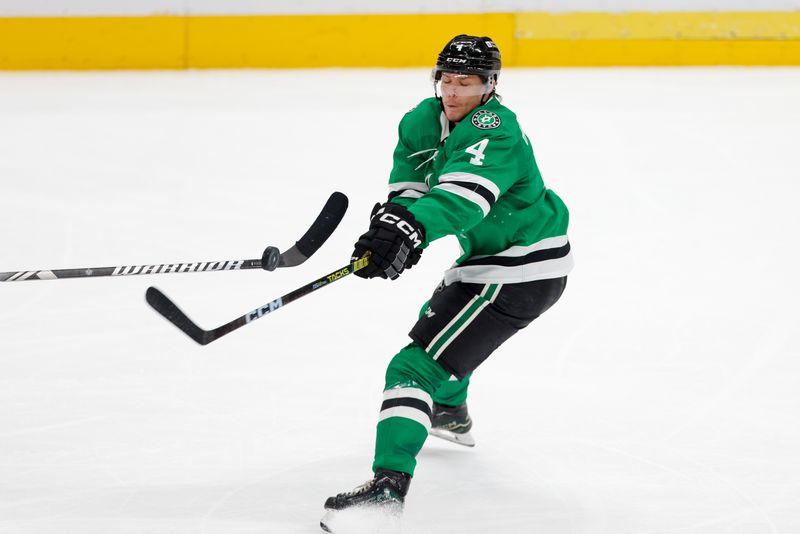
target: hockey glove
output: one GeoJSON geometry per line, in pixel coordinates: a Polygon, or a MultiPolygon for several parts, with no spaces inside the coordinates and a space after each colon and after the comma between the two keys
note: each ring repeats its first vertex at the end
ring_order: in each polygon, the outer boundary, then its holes
{"type": "Polygon", "coordinates": [[[423,227],[407,209],[401,205],[387,202],[373,213],[368,231],[359,238],[352,254],[353,262],[369,252],[370,256],[369,264],[354,274],[363,278],[372,278],[377,277],[395,279],[406,269],[410,268],[418,262],[422,251],[420,247],[424,241],[425,232],[423,227]]]}

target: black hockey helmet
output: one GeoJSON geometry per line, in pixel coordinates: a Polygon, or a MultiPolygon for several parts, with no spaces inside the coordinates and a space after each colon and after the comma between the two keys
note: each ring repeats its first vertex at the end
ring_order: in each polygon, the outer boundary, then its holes
{"type": "Polygon", "coordinates": [[[462,34],[450,40],[439,54],[433,76],[435,81],[441,79],[441,72],[452,72],[467,75],[477,75],[486,81],[492,78],[496,81],[501,68],[501,58],[499,49],[492,39],[486,36],[481,37],[462,34]]]}

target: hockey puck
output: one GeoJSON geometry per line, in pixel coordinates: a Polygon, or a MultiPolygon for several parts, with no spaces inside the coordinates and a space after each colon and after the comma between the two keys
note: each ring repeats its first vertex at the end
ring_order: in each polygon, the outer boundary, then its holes
{"type": "Polygon", "coordinates": [[[264,251],[262,257],[262,269],[269,271],[274,271],[278,266],[280,259],[280,252],[278,248],[273,246],[268,246],[264,251]]]}

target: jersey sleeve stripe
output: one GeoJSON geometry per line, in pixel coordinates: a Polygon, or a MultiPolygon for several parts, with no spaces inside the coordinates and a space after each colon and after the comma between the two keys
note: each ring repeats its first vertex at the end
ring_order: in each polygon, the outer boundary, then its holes
{"type": "Polygon", "coordinates": [[[389,190],[398,192],[402,191],[409,190],[419,191],[423,193],[428,193],[429,189],[428,185],[423,182],[412,182],[409,181],[405,182],[397,182],[389,184],[389,190]]]}
{"type": "Polygon", "coordinates": [[[452,172],[439,176],[439,182],[457,182],[477,184],[488,190],[496,200],[500,195],[500,191],[498,186],[490,180],[475,174],[463,172],[452,172]]]}
{"type": "Polygon", "coordinates": [[[483,213],[484,218],[489,213],[491,206],[485,198],[476,192],[456,184],[445,182],[447,183],[441,183],[433,188],[445,191],[463,198],[479,206],[483,213]]]}
{"type": "Polygon", "coordinates": [[[425,195],[422,192],[413,190],[406,190],[396,196],[398,196],[404,198],[409,198],[416,199],[420,198],[425,195]]]}
{"type": "Polygon", "coordinates": [[[453,181],[449,181],[448,184],[452,184],[474,192],[478,194],[484,198],[490,207],[496,202],[496,198],[489,190],[478,184],[471,183],[465,182],[453,181]]]}

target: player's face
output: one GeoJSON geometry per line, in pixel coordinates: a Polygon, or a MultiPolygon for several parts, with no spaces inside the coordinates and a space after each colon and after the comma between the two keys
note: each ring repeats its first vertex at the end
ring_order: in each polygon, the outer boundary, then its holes
{"type": "Polygon", "coordinates": [[[449,121],[458,122],[474,109],[480,105],[485,94],[491,90],[477,75],[460,75],[445,72],[441,74],[441,78],[437,84],[437,88],[441,97],[445,113],[449,121]]]}

